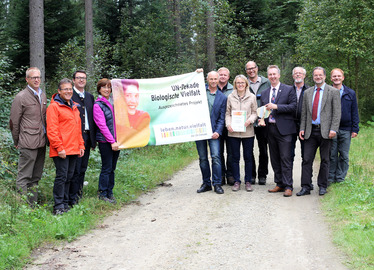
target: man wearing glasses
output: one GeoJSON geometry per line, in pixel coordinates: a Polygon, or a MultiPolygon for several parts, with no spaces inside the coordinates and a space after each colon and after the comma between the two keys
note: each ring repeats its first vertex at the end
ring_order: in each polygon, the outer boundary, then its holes
{"type": "Polygon", "coordinates": [[[41,178],[43,170],[45,158],[46,144],[46,106],[47,108],[46,94],[40,89],[41,77],[41,71],[36,67],[30,67],[26,72],[26,80],[28,84],[26,88],[17,94],[13,101],[11,108],[9,125],[12,135],[15,147],[19,150],[18,172],[16,182],[17,190],[23,195],[27,196],[28,203],[33,207],[37,201],[37,187],[38,183],[41,178]]]}
{"type": "Polygon", "coordinates": [[[66,78],[60,81],[58,88],[58,93],[53,95],[50,105],[47,110],[47,134],[50,144],[50,149],[49,156],[53,159],[56,169],[56,175],[53,189],[54,203],[54,215],[60,215],[69,210],[69,188],[74,172],[77,158],[81,158],[84,154],[84,143],[81,131],[81,121],[77,103],[71,100],[73,93],[72,81],[66,78]]]}
{"type": "MultiPolygon", "coordinates": [[[[267,128],[259,126],[257,122],[254,123],[254,128],[259,150],[258,171],[258,181],[259,185],[265,185],[267,177],[268,171],[268,152],[267,148],[268,144],[267,135],[267,128]]],[[[253,61],[249,61],[246,65],[245,69],[248,76],[248,80],[250,85],[250,90],[256,97],[258,108],[261,107],[261,93],[267,89],[271,87],[269,80],[262,76],[258,75],[258,68],[257,64],[253,61]]],[[[252,179],[251,184],[255,184],[256,174],[256,165],[254,155],[252,152],[252,179]]]]}
{"type": "Polygon", "coordinates": [[[85,146],[85,153],[83,157],[77,159],[73,178],[72,179],[69,190],[69,205],[72,206],[78,203],[79,199],[81,199],[83,194],[83,189],[85,173],[88,165],[90,152],[90,148],[94,149],[96,145],[96,141],[94,128],[93,111],[94,98],[92,94],[84,90],[87,82],[87,75],[85,71],[81,70],[77,70],[73,75],[73,83],[74,83],[72,100],[80,105],[78,109],[80,113],[81,123],[81,131],[85,146]]]}

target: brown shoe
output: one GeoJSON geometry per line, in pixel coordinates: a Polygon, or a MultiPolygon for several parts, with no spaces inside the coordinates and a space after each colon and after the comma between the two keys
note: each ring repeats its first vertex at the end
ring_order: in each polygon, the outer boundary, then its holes
{"type": "Polygon", "coordinates": [[[236,181],[233,186],[232,189],[232,191],[236,191],[240,190],[240,183],[236,181]]]}
{"type": "Polygon", "coordinates": [[[283,195],[285,197],[291,197],[292,195],[292,191],[290,189],[286,189],[283,195]]]}
{"type": "Polygon", "coordinates": [[[284,192],[284,188],[279,188],[281,187],[277,186],[275,188],[267,190],[269,191],[267,192],[273,193],[280,192],[284,192]]]}
{"type": "Polygon", "coordinates": [[[253,190],[251,186],[251,183],[250,182],[246,182],[245,185],[245,190],[248,192],[254,191],[253,190]]]}

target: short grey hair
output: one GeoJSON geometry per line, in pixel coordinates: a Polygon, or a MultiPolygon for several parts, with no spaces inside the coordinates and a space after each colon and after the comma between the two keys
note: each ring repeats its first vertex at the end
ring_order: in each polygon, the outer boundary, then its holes
{"type": "Polygon", "coordinates": [[[294,67],[292,71],[292,76],[294,73],[296,68],[297,69],[298,68],[303,70],[303,74],[306,75],[306,69],[300,66],[296,66],[298,67],[294,67]]]}
{"type": "Polygon", "coordinates": [[[274,68],[277,69],[279,76],[281,74],[280,71],[279,67],[276,65],[269,65],[267,68],[267,74],[269,70],[270,69],[274,68]]]}
{"type": "Polygon", "coordinates": [[[64,84],[70,83],[69,84],[73,85],[73,83],[70,79],[66,78],[65,78],[61,80],[58,85],[58,89],[61,90],[61,86],[64,84]]]}
{"type": "Polygon", "coordinates": [[[317,70],[322,70],[325,76],[326,76],[326,70],[322,67],[318,67],[320,66],[316,67],[313,69],[312,75],[313,73],[314,75],[314,71],[317,70]]]}

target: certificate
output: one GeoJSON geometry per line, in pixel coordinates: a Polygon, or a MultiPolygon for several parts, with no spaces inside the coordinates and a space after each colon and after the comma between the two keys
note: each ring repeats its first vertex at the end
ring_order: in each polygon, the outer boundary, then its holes
{"type": "Polygon", "coordinates": [[[245,132],[246,130],[245,123],[247,119],[247,112],[245,111],[241,111],[233,110],[232,113],[232,119],[231,128],[236,132],[245,132]]]}

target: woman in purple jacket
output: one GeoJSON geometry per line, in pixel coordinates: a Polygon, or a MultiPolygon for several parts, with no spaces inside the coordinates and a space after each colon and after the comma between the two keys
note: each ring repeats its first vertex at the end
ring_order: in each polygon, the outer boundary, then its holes
{"type": "Polygon", "coordinates": [[[97,83],[97,91],[99,95],[93,107],[93,112],[94,120],[97,126],[96,136],[101,156],[102,165],[99,180],[99,199],[112,203],[116,203],[113,193],[116,166],[120,151],[119,150],[119,146],[116,140],[115,118],[113,106],[109,100],[111,92],[111,83],[109,79],[103,78],[97,83]]]}

